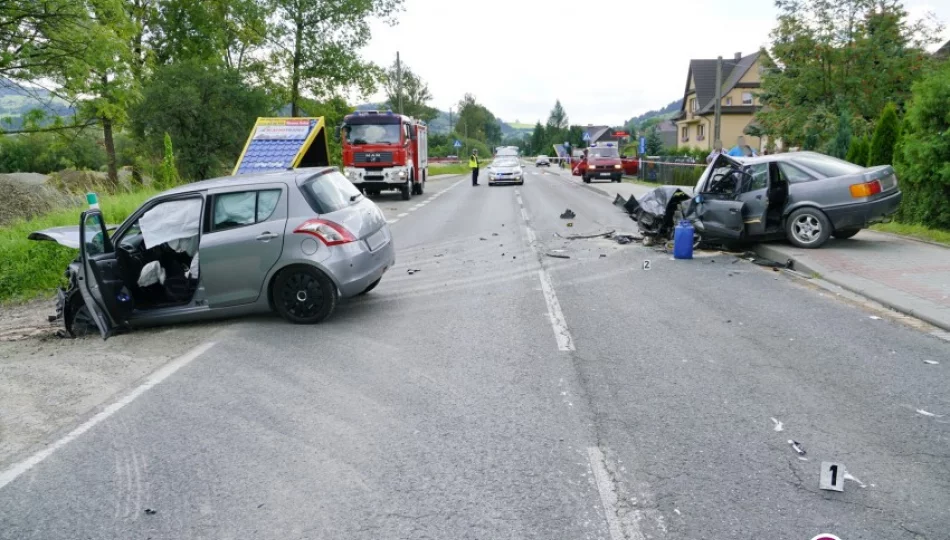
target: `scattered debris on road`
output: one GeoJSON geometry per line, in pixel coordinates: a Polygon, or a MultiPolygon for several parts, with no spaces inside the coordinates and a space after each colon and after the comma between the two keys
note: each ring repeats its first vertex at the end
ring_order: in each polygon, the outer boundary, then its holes
{"type": "Polygon", "coordinates": [[[771,420],[774,424],[774,428],[773,426],[774,431],[779,432],[783,431],[783,423],[775,418],[773,417],[772,416],[771,420]]]}
{"type": "Polygon", "coordinates": [[[415,273],[421,272],[421,269],[407,269],[407,273],[410,275],[412,275],[415,273]]]}
{"type": "Polygon", "coordinates": [[[564,236],[556,232],[555,231],[554,236],[560,238],[570,240],[577,240],[598,238],[603,237],[608,238],[615,234],[615,230],[612,229],[607,231],[595,233],[587,234],[576,234],[572,235],[564,236]]]}
{"type": "Polygon", "coordinates": [[[924,416],[931,417],[935,417],[939,418],[944,416],[942,415],[938,415],[934,413],[932,413],[922,409],[916,409],[916,412],[924,416]]]}
{"type": "Polygon", "coordinates": [[[492,237],[493,236],[497,237],[498,235],[498,233],[492,233],[492,237]]]}
{"type": "Polygon", "coordinates": [[[924,360],[924,363],[930,365],[939,365],[939,363],[938,361],[928,360],[924,360]]]}
{"type": "Polygon", "coordinates": [[[869,318],[873,320],[882,320],[882,317],[876,316],[870,316],[869,318]]]}
{"type": "Polygon", "coordinates": [[[557,253],[549,251],[544,254],[548,257],[562,259],[569,259],[572,258],[568,255],[561,253],[557,253]]]}
{"type": "Polygon", "coordinates": [[[479,240],[483,241],[487,241],[487,238],[483,237],[480,237],[479,240]]]}
{"type": "Polygon", "coordinates": [[[560,216],[561,219],[572,219],[576,217],[576,214],[569,208],[563,212],[560,216]]]}
{"type": "Polygon", "coordinates": [[[798,455],[803,456],[807,453],[801,444],[793,440],[788,440],[788,444],[790,444],[792,448],[798,455]]]}
{"type": "Polygon", "coordinates": [[[569,222],[565,225],[568,227],[573,227],[573,222],[569,222]]]}
{"type": "Polygon", "coordinates": [[[158,512],[155,510],[150,508],[146,508],[144,511],[145,514],[150,515],[154,515],[158,512]]]}

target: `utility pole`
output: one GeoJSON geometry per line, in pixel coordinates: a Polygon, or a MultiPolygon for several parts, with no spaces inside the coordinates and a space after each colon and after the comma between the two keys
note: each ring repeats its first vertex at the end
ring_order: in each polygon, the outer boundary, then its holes
{"type": "MultiPolygon", "coordinates": [[[[402,85],[403,81],[402,76],[400,56],[399,52],[397,50],[396,59],[397,85],[398,105],[398,111],[401,116],[403,113],[403,108],[402,85]]],[[[721,62],[721,56],[720,59],[721,62]]]]}
{"type": "Polygon", "coordinates": [[[722,58],[720,55],[717,59],[716,72],[716,86],[715,97],[714,120],[714,124],[713,145],[715,145],[715,141],[720,141],[721,112],[722,90],[722,58]]]}

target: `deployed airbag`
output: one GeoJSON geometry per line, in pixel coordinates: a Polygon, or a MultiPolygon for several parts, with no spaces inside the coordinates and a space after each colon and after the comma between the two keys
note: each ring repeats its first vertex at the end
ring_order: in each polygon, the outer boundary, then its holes
{"type": "Polygon", "coordinates": [[[156,284],[164,284],[166,277],[165,269],[160,265],[159,261],[152,261],[144,266],[137,281],[138,287],[147,287],[156,284]]]}
{"type": "MultiPolygon", "coordinates": [[[[143,237],[146,249],[150,249],[156,246],[178,240],[189,239],[193,237],[197,240],[200,228],[200,220],[202,201],[198,199],[188,199],[186,200],[165,202],[148,211],[139,218],[139,224],[143,237]]],[[[181,251],[188,251],[185,249],[177,249],[184,247],[179,243],[172,248],[181,251]]]]}

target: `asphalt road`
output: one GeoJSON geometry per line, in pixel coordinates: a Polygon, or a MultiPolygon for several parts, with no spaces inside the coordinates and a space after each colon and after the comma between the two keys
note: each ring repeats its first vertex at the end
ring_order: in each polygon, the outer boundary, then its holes
{"type": "Polygon", "coordinates": [[[79,430],[52,444],[46,455],[0,474],[0,539],[532,539],[761,538],[806,539],[827,531],[844,540],[950,538],[950,344],[801,284],[792,278],[719,254],[682,262],[638,244],[620,246],[606,239],[568,240],[555,236],[632,229],[632,222],[600,196],[555,174],[530,167],[525,186],[471,187],[467,178],[440,179],[408,203],[391,194],[378,197],[398,245],[397,265],[372,294],[342,305],[332,320],[316,327],[291,326],[274,317],[236,320],[208,337],[213,346],[158,373],[79,430]],[[819,466],[824,461],[840,463],[849,473],[842,493],[819,490],[819,466]],[[557,216],[569,206],[577,215],[571,226],[557,216]],[[801,457],[787,441],[794,440],[808,453],[801,457]]]}

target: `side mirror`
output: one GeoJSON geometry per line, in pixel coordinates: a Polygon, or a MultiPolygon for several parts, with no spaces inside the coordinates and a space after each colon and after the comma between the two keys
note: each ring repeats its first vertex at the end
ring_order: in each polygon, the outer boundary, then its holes
{"type": "Polygon", "coordinates": [[[701,204],[703,203],[703,199],[702,194],[697,194],[694,198],[694,199],[697,204],[701,204]]]}

